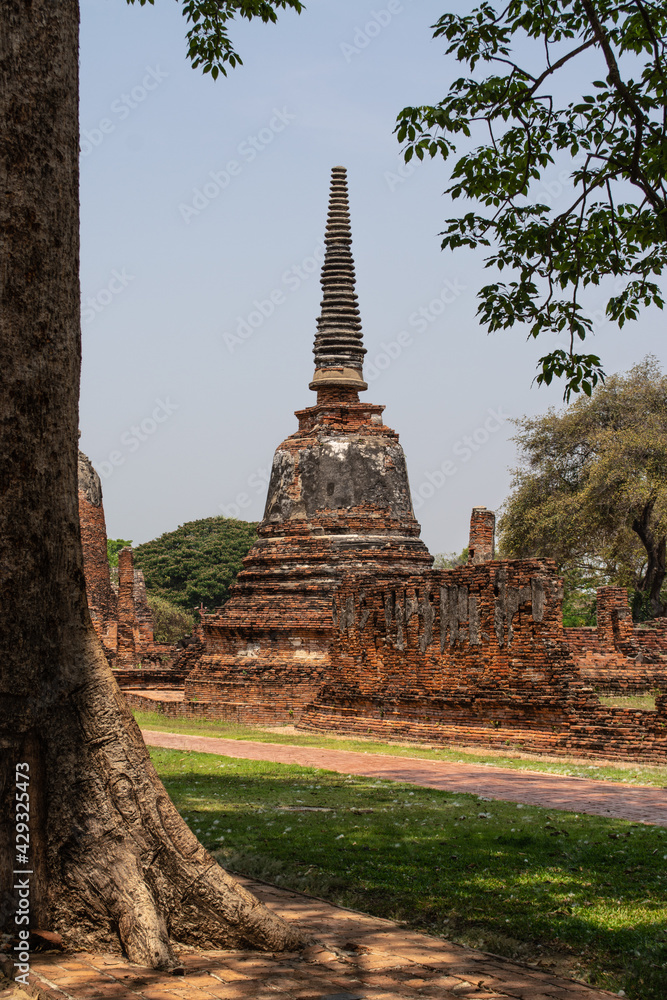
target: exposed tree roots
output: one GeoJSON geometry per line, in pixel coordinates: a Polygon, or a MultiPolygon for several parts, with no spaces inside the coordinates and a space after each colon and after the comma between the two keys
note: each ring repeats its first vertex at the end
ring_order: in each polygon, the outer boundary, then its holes
{"type": "Polygon", "coordinates": [[[149,758],[140,733],[93,636],[88,651],[90,681],[67,699],[53,723],[46,748],[48,759],[58,765],[45,768],[48,799],[47,899],[54,926],[69,944],[80,947],[109,946],[116,935],[131,962],[159,968],[175,965],[172,940],[204,947],[252,947],[274,951],[299,949],[306,941],[301,932],[267,909],[220,867],[195,838],[170,801],[149,758]]]}

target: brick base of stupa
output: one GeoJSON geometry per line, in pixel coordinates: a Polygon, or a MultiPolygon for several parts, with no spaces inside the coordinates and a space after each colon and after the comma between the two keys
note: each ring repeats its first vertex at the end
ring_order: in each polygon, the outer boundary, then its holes
{"type": "Polygon", "coordinates": [[[215,705],[217,718],[223,705],[228,706],[228,718],[240,721],[297,722],[305,705],[312,701],[329,676],[333,594],[344,578],[361,573],[400,580],[429,570],[433,560],[419,536],[420,529],[412,511],[404,457],[396,433],[382,423],[383,407],[360,403],[354,390],[320,390],[317,405],[298,412],[299,430],[277,448],[264,517],[257,542],[246,558],[226,606],[203,620],[205,650],[186,682],[185,700],[215,705]]]}

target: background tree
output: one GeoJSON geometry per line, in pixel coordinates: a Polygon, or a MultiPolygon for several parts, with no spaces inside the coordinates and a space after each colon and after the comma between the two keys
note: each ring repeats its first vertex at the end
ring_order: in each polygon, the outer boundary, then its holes
{"type": "Polygon", "coordinates": [[[561,571],[571,574],[571,584],[586,592],[603,583],[631,587],[654,617],[666,613],[661,593],[666,573],[667,503],[667,378],[651,356],[625,374],[609,377],[604,385],[599,385],[589,398],[582,396],[562,413],[551,410],[544,416],[517,420],[520,431],[516,438],[524,463],[516,472],[499,524],[500,546],[505,557],[549,556],[555,559],[561,571]]]}
{"type": "Polygon", "coordinates": [[[191,634],[195,625],[194,616],[163,597],[148,593],[147,600],[153,619],[154,638],[155,642],[173,644],[185,636],[191,634]]]}
{"type": "MultiPolygon", "coordinates": [[[[117,947],[119,939],[132,962],[161,967],[175,964],[171,939],[206,945],[258,946],[272,950],[298,946],[301,936],[252,897],[214,862],[181,819],[157,777],[138,729],[118,689],[92,627],[86,601],[77,504],[78,404],[80,361],[80,298],[78,276],[78,3],[74,0],[0,0],[0,159],[3,169],[3,196],[0,205],[0,363],[4,388],[0,396],[0,595],[3,619],[0,643],[0,931],[15,934],[14,869],[29,868],[31,926],[61,931],[67,945],[117,947]],[[30,849],[26,865],[15,848],[16,764],[28,765],[30,804],[30,849]]],[[[212,68],[232,51],[223,29],[232,15],[269,17],[269,8],[300,7],[296,0],[269,3],[202,0],[183,5],[195,26],[194,59],[210,50],[212,68]]]]}
{"type": "Polygon", "coordinates": [[[461,565],[465,565],[468,561],[468,547],[465,547],[460,554],[454,552],[442,553],[438,553],[434,556],[433,569],[437,570],[442,569],[451,569],[461,565]]]}
{"type": "Polygon", "coordinates": [[[581,390],[588,394],[604,373],[598,355],[577,353],[574,346],[592,331],[593,321],[580,304],[581,290],[614,277],[617,285],[606,306],[607,317],[621,325],[636,318],[642,306],[664,303],[655,276],[661,274],[667,258],[667,3],[648,0],[570,0],[559,3],[512,0],[499,13],[486,1],[465,16],[447,13],[436,22],[434,37],[446,39],[447,51],[474,71],[478,63],[492,65],[495,72],[484,78],[470,76],[457,79],[439,105],[405,108],[398,117],[398,141],[406,141],[405,158],[441,155],[445,160],[456,152],[455,140],[483,134],[485,142],[456,160],[446,194],[474,199],[479,207],[447,221],[442,247],[492,247],[486,265],[513,272],[510,280],[486,285],[479,291],[481,321],[492,331],[525,323],[532,338],[546,332],[569,335],[569,349],[557,348],[541,358],[537,382],[549,384],[554,376],[565,376],[565,398],[581,390]],[[561,161],[572,165],[572,191],[562,210],[553,211],[534,194],[536,184],[561,161]],[[558,78],[578,72],[586,74],[591,81],[581,99],[561,106],[552,88],[558,78]]]}
{"type": "Polygon", "coordinates": [[[118,554],[123,547],[132,547],[132,541],[123,539],[107,539],[107,555],[109,563],[111,567],[118,567],[118,554]]]}
{"type": "Polygon", "coordinates": [[[149,594],[160,596],[188,612],[201,604],[210,609],[221,606],[227,600],[230,587],[242,566],[242,561],[257,538],[257,524],[223,517],[212,517],[183,524],[177,530],[163,534],[159,538],[141,545],[134,550],[136,566],[142,569],[149,594]]]}

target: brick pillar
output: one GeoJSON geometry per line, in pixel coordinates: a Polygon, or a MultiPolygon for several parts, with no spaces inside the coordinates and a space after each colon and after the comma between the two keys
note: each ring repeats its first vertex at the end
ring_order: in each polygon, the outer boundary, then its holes
{"type": "Polygon", "coordinates": [[[627,590],[622,587],[602,587],[597,590],[597,631],[599,639],[613,645],[618,642],[631,641],[634,636],[634,628],[628,602],[627,590]]]}
{"type": "Polygon", "coordinates": [[[141,644],[147,643],[151,645],[154,641],[153,617],[147,598],[144,575],[142,569],[134,569],[134,585],[133,589],[134,603],[134,616],[138,631],[141,644]]]}
{"type": "Polygon", "coordinates": [[[107,537],[100,479],[86,455],[79,451],[78,472],[78,495],[80,528],[83,556],[83,564],[88,605],[94,627],[108,654],[115,655],[115,642],[116,598],[111,586],[107,547],[107,537]]]}
{"type": "Polygon", "coordinates": [[[468,553],[468,563],[477,564],[493,560],[495,556],[495,513],[482,506],[473,507],[471,516],[468,553]]]}
{"type": "Polygon", "coordinates": [[[192,636],[193,640],[203,642],[205,637],[204,634],[204,617],[207,613],[207,609],[204,607],[203,602],[200,602],[200,606],[193,608],[194,626],[192,632],[192,636]]]}
{"type": "Polygon", "coordinates": [[[116,667],[133,667],[137,665],[137,658],[135,642],[135,631],[134,576],[133,553],[131,547],[125,547],[119,551],[118,566],[118,577],[119,585],[117,607],[118,630],[116,667]]]}

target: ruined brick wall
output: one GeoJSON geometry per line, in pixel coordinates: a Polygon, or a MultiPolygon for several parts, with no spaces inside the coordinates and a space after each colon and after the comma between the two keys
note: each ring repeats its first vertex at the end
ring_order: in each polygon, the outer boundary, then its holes
{"type": "Polygon", "coordinates": [[[594,703],[592,692],[581,682],[562,636],[561,611],[562,589],[551,561],[526,560],[469,565],[413,578],[396,587],[393,581],[358,578],[347,581],[335,596],[331,681],[321,698],[335,694],[337,704],[363,705],[376,714],[395,707],[453,721],[474,716],[491,725],[505,720],[528,725],[544,725],[563,717],[562,701],[554,695],[568,691],[571,712],[594,703]]]}
{"type": "Polygon", "coordinates": [[[142,570],[134,568],[133,594],[134,612],[135,621],[138,632],[138,641],[141,646],[147,646],[154,643],[153,617],[148,603],[144,575],[142,570]]]}
{"type": "Polygon", "coordinates": [[[427,744],[468,746],[507,751],[513,750],[566,757],[577,756],[594,759],[624,759],[664,765],[667,761],[667,703],[663,703],[660,713],[615,708],[601,709],[596,715],[564,725],[547,728],[526,727],[513,722],[492,727],[468,718],[458,723],[428,713],[408,715],[391,709],[380,715],[373,716],[353,707],[330,706],[319,700],[306,708],[298,727],[304,731],[352,735],[359,734],[386,742],[401,741],[422,742],[427,744]]]}
{"type": "Polygon", "coordinates": [[[625,588],[605,587],[597,591],[597,628],[564,628],[564,636],[584,679],[599,692],[626,694],[645,693],[657,688],[667,687],[667,621],[660,620],[637,626],[633,625],[625,588]]]}
{"type": "Polygon", "coordinates": [[[78,470],[78,495],[80,527],[85,580],[88,605],[94,627],[108,655],[114,655],[116,642],[116,598],[111,586],[107,549],[107,537],[100,479],[86,455],[79,451],[78,470]]]}
{"type": "Polygon", "coordinates": [[[600,639],[612,646],[617,646],[623,643],[633,642],[634,636],[634,627],[628,601],[627,590],[622,587],[604,587],[597,590],[597,632],[600,639]]]}
{"type": "MultiPolygon", "coordinates": [[[[137,687],[130,690],[123,688],[123,694],[130,707],[141,711],[152,712],[159,712],[167,717],[206,720],[215,720],[234,723],[272,726],[277,724],[275,710],[269,701],[248,704],[242,701],[224,701],[216,699],[211,701],[181,699],[177,700],[146,697],[137,687]]],[[[295,721],[293,716],[287,715],[284,723],[291,724],[295,721]]]]}
{"type": "Polygon", "coordinates": [[[139,690],[148,688],[161,690],[168,689],[181,689],[185,680],[185,673],[169,669],[163,669],[148,667],[140,669],[118,669],[113,672],[118,684],[124,692],[128,689],[139,690]]]}
{"type": "Polygon", "coordinates": [[[634,626],[633,641],[637,643],[646,654],[654,654],[658,656],[667,654],[667,618],[662,617],[634,626]]]}
{"type": "Polygon", "coordinates": [[[667,756],[667,715],[602,708],[591,686],[581,674],[564,638],[561,609],[562,588],[551,560],[521,560],[467,565],[401,582],[357,577],[346,581],[336,594],[333,615],[335,635],[331,649],[331,673],[320,694],[301,716],[300,728],[363,732],[392,737],[521,746],[542,751],[595,755],[644,753],[661,760],[667,756]]]}
{"type": "Polygon", "coordinates": [[[121,668],[126,667],[133,667],[137,665],[137,658],[135,644],[134,582],[133,554],[131,548],[125,547],[119,551],[118,560],[118,584],[117,617],[118,622],[116,666],[121,668]]]}
{"type": "Polygon", "coordinates": [[[175,654],[172,663],[172,668],[186,677],[196,668],[204,652],[204,647],[202,642],[196,641],[183,648],[176,647],[175,654]]]}
{"type": "Polygon", "coordinates": [[[117,632],[116,658],[113,666],[119,669],[130,669],[151,665],[157,668],[170,667],[177,655],[174,646],[155,642],[154,638],[152,617],[147,600],[143,572],[134,569],[133,554],[131,547],[126,547],[119,551],[118,566],[117,632]]]}
{"type": "Polygon", "coordinates": [[[134,668],[142,664],[162,669],[171,666],[177,651],[173,646],[155,642],[154,638],[152,613],[148,604],[143,571],[134,568],[132,550],[126,547],[119,556],[118,593],[112,583],[107,551],[107,536],[100,479],[86,455],[79,451],[78,475],[79,515],[87,598],[91,619],[112,667],[134,668]]]}
{"type": "MultiPolygon", "coordinates": [[[[316,696],[328,673],[330,629],[310,629],[303,624],[293,623],[291,628],[246,630],[240,631],[228,629],[224,624],[209,624],[204,621],[205,643],[195,668],[186,681],[187,701],[208,705],[213,717],[252,723],[289,723],[298,720],[304,707],[316,696]]],[[[175,662],[181,668],[187,663],[184,655],[175,662]]]]}
{"type": "Polygon", "coordinates": [[[631,660],[619,653],[594,654],[589,652],[577,660],[577,666],[583,679],[599,694],[636,695],[650,693],[658,689],[667,689],[667,665],[663,657],[659,662],[645,662],[641,659],[631,660]]]}

